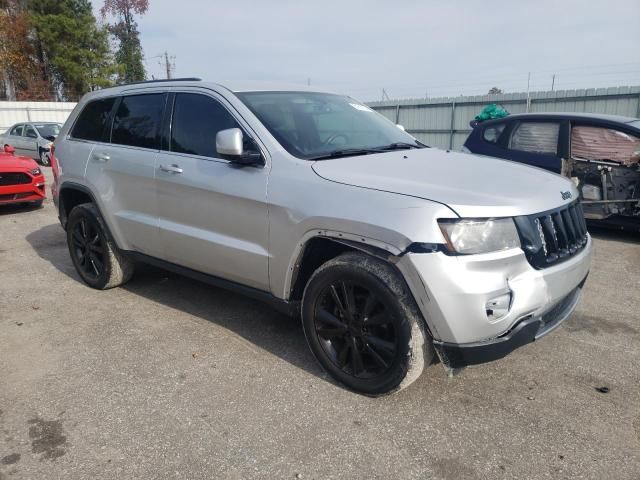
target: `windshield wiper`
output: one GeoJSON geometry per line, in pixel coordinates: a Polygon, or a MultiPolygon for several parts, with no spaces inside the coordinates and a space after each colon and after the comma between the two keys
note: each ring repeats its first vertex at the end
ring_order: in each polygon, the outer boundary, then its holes
{"type": "Polygon", "coordinates": [[[421,144],[415,144],[403,142],[397,142],[376,148],[380,151],[401,150],[401,149],[424,148],[426,147],[421,144]]]}
{"type": "Polygon", "coordinates": [[[385,150],[381,150],[377,148],[369,148],[365,149],[361,148],[351,148],[349,149],[343,149],[337,150],[324,154],[309,158],[309,160],[315,161],[316,160],[320,160],[353,156],[364,155],[374,153],[379,153],[385,150]]]}

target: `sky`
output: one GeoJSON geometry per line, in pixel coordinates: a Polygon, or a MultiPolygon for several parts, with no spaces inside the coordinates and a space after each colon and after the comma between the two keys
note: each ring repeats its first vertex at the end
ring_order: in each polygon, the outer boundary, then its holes
{"type": "MultiPolygon", "coordinates": [[[[364,101],[381,100],[384,90],[390,99],[485,94],[494,85],[506,92],[526,92],[528,80],[530,91],[550,90],[554,81],[555,90],[640,84],[640,0],[509,0],[464,1],[460,0],[324,0],[320,1],[298,0],[151,0],[147,15],[138,18],[148,75],[163,79],[166,75],[158,57],[166,51],[175,61],[174,77],[195,76],[222,83],[255,82],[306,84],[351,95],[364,101]]],[[[103,0],[93,0],[97,11],[103,0]]]]}

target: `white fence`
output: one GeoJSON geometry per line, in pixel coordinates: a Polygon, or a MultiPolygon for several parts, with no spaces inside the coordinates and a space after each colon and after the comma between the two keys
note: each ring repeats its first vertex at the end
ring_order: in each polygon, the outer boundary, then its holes
{"type": "Polygon", "coordinates": [[[0,101],[0,134],[16,123],[30,121],[37,122],[55,122],[64,123],[76,104],[75,102],[18,102],[0,101]]]}

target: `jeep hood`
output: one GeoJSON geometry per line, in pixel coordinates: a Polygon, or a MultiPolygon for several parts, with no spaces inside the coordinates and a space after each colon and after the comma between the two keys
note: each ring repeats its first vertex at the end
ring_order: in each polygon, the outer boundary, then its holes
{"type": "Polygon", "coordinates": [[[353,186],[417,197],[445,204],[462,217],[496,217],[534,214],[559,207],[578,198],[578,193],[573,183],[567,179],[540,169],[505,160],[477,155],[450,152],[432,148],[424,148],[317,161],[312,166],[313,170],[324,179],[353,186]]]}

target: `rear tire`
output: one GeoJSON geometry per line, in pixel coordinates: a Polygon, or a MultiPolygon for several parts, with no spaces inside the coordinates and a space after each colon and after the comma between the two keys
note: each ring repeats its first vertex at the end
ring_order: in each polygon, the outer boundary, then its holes
{"type": "Polygon", "coordinates": [[[435,356],[431,340],[424,330],[422,317],[404,280],[392,266],[383,261],[359,252],[348,252],[327,262],[314,273],[305,288],[302,306],[302,319],[304,332],[310,348],[317,360],[332,377],[352,390],[369,395],[381,395],[402,389],[414,382],[435,356]]]}
{"type": "Polygon", "coordinates": [[[97,289],[109,289],[126,283],[134,273],[134,263],[132,259],[120,252],[108,231],[104,222],[96,207],[93,203],[86,203],[74,207],[70,212],[67,223],[67,241],[70,254],[76,270],[84,282],[91,287],[97,289]]]}

